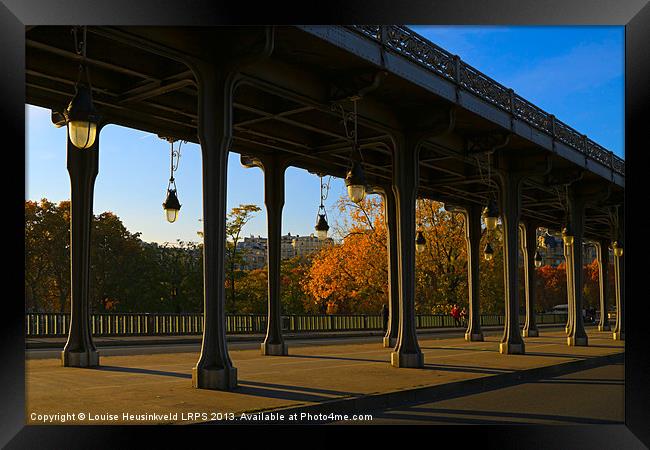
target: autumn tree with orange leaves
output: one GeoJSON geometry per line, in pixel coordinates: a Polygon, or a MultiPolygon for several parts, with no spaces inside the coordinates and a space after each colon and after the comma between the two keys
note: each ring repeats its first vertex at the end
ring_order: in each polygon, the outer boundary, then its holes
{"type": "Polygon", "coordinates": [[[442,203],[426,199],[419,199],[416,206],[416,217],[426,239],[425,250],[421,253],[416,254],[416,312],[428,314],[442,312],[438,310],[454,304],[467,307],[467,259],[463,216],[459,214],[446,211],[442,203]]]}
{"type": "MultiPolygon", "coordinates": [[[[341,243],[323,249],[315,256],[301,283],[306,296],[305,310],[312,313],[377,313],[388,298],[387,241],[383,201],[379,195],[367,196],[360,204],[351,203],[346,197],[339,199],[338,206],[344,218],[342,223],[337,225],[335,235],[341,243]]],[[[428,314],[447,312],[453,304],[467,307],[468,300],[467,285],[467,260],[463,215],[446,211],[440,202],[422,199],[417,202],[416,216],[427,241],[425,251],[416,255],[416,313],[428,314]]],[[[503,312],[503,274],[499,232],[484,238],[484,244],[489,237],[495,249],[495,258],[489,262],[481,260],[481,305],[485,312],[496,313],[503,312]]]]}
{"type": "Polygon", "coordinates": [[[383,202],[379,196],[367,196],[361,203],[355,204],[344,198],[339,199],[338,207],[344,217],[343,222],[336,227],[335,238],[342,240],[341,244],[325,247],[313,257],[312,263],[301,283],[306,296],[305,303],[305,311],[313,313],[377,313],[388,296],[388,281],[386,239],[387,235],[384,221],[383,202]]]}

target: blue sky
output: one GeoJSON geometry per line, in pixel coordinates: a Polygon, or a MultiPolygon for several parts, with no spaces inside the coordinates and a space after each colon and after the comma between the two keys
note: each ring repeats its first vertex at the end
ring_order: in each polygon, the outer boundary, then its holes
{"type": "MultiPolygon", "coordinates": [[[[624,28],[602,26],[556,27],[436,26],[412,26],[416,31],[506,86],[620,156],[624,157],[624,28]]],[[[173,224],[166,223],[162,210],[169,174],[169,144],[154,135],[109,124],[101,133],[99,171],[95,187],[94,212],[114,211],[131,232],[140,231],[145,241],[172,242],[178,240],[197,241],[202,209],[200,149],[196,144],[184,144],[178,170],[175,175],[181,207],[179,219],[173,224]]],[[[66,128],[57,129],[50,123],[50,111],[27,105],[26,110],[26,199],[37,200],[44,197],[56,202],[70,198],[70,187],[66,164],[66,128]]],[[[286,173],[285,204],[283,215],[283,232],[303,235],[312,233],[319,201],[319,182],[317,177],[299,169],[289,168],[286,173]]],[[[246,227],[245,234],[266,235],[266,218],[263,206],[263,181],[261,169],[243,169],[237,153],[230,153],[228,173],[228,209],[243,203],[255,203],[263,209],[246,227]]],[[[333,179],[326,206],[331,225],[338,220],[333,204],[346,191],[342,179],[333,179]]]]}

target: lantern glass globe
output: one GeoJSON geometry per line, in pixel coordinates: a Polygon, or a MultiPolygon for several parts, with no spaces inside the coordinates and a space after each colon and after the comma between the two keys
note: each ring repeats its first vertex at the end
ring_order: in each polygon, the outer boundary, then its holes
{"type": "Polygon", "coordinates": [[[365,191],[365,186],[361,185],[349,185],[347,188],[349,197],[354,203],[358,203],[362,201],[365,197],[366,192],[365,191]]]}
{"type": "Polygon", "coordinates": [[[484,221],[485,225],[488,230],[493,231],[496,229],[497,225],[498,218],[496,217],[484,216],[484,221]]]}
{"type": "Polygon", "coordinates": [[[484,258],[486,261],[490,261],[493,259],[494,255],[494,251],[491,245],[488,243],[485,248],[484,251],[484,258]]]}
{"type": "Polygon", "coordinates": [[[179,212],[179,210],[178,209],[174,209],[168,208],[170,209],[165,209],[166,217],[166,218],[169,223],[173,223],[177,220],[179,212]]]}
{"type": "Polygon", "coordinates": [[[90,121],[70,121],[68,124],[68,132],[70,140],[74,146],[80,149],[86,149],[92,147],[96,138],[97,124],[90,121]]]}
{"type": "Polygon", "coordinates": [[[612,244],[612,246],[613,252],[616,257],[622,257],[623,255],[623,247],[617,242],[619,241],[614,241],[612,244]]]}

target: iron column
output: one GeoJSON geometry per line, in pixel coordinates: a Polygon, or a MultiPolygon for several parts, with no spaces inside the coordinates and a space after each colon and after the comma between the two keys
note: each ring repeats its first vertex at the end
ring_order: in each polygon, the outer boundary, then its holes
{"type": "Polygon", "coordinates": [[[90,328],[89,303],[90,269],[90,246],[93,210],[93,199],[95,179],[98,173],[98,159],[100,126],[98,125],[97,134],[94,145],[89,148],[81,149],[74,146],[68,136],[67,141],[67,166],[71,182],[71,242],[70,246],[71,264],[71,299],[70,310],[71,314],[68,338],[61,355],[62,365],[72,367],[91,367],[99,365],[99,354],[93,343],[90,328]]]}
{"type": "Polygon", "coordinates": [[[569,248],[563,243],[564,254],[565,258],[565,267],[567,287],[567,322],[565,326],[565,332],[568,338],[570,334],[573,324],[573,291],[574,287],[573,276],[573,267],[572,260],[570,256],[571,253],[569,248]]]}
{"type": "Polygon", "coordinates": [[[525,346],[519,328],[519,288],[518,255],[519,249],[518,242],[521,201],[520,195],[522,175],[508,167],[509,160],[502,156],[500,160],[506,168],[500,172],[500,185],[501,217],[503,224],[505,308],[505,322],[504,333],[500,343],[500,353],[505,354],[525,354],[525,346]]]}
{"type": "Polygon", "coordinates": [[[537,337],[539,334],[536,323],[535,310],[535,275],[536,271],[534,258],[537,248],[537,226],[529,221],[521,225],[522,237],[521,241],[524,267],[525,289],[526,315],[522,333],[524,337],[537,337]]]}
{"type": "Polygon", "coordinates": [[[232,72],[219,71],[214,63],[202,63],[194,70],[198,83],[198,135],[201,146],[202,158],[204,250],[204,322],[202,343],[200,357],[192,372],[192,386],[196,388],[226,390],[234,389],[237,384],[237,369],[233,366],[227,350],[225,318],[225,287],[224,283],[225,263],[225,244],[227,168],[229,150],[232,139],[232,102],[234,86],[234,76],[232,72]]]}
{"type": "Polygon", "coordinates": [[[399,305],[399,324],[398,341],[395,349],[391,354],[391,365],[397,367],[420,368],[424,366],[424,359],[417,340],[415,320],[415,218],[415,204],[418,186],[419,169],[418,164],[418,156],[420,139],[413,139],[410,135],[398,140],[394,150],[393,161],[393,190],[395,197],[398,243],[399,287],[400,292],[399,305]]]}
{"type": "Polygon", "coordinates": [[[598,331],[610,331],[611,327],[609,323],[607,303],[607,296],[609,289],[609,281],[608,277],[609,269],[609,241],[605,239],[595,242],[599,272],[600,309],[600,317],[598,327],[598,331]]]}
{"type": "Polygon", "coordinates": [[[583,240],[585,200],[581,195],[576,194],[574,188],[570,187],[568,197],[570,220],[574,238],[573,245],[567,246],[567,269],[571,269],[572,286],[571,293],[569,297],[570,301],[569,307],[572,314],[571,326],[567,341],[568,345],[573,346],[588,346],[588,338],[584,328],[582,311],[583,299],[583,240]]]}
{"type": "Polygon", "coordinates": [[[468,327],[465,334],[465,340],[470,341],[483,341],[484,337],[481,329],[480,316],[480,278],[479,270],[481,230],[481,219],[482,207],[473,203],[464,210],[465,226],[465,231],[467,251],[468,281],[469,309],[469,318],[468,327]]]}
{"type": "Polygon", "coordinates": [[[267,331],[265,339],[261,346],[262,355],[286,356],[288,352],[287,344],[283,341],[281,322],[281,299],[280,295],[281,261],[281,235],[282,213],[285,194],[284,190],[285,178],[284,180],[286,166],[284,161],[274,155],[263,159],[264,180],[265,186],[265,203],[267,214],[268,239],[267,244],[268,270],[268,308],[267,331]]]}
{"type": "Polygon", "coordinates": [[[384,218],[387,230],[388,270],[389,318],[387,331],[383,339],[383,346],[386,348],[395,348],[397,341],[399,329],[400,290],[399,281],[400,283],[398,255],[398,241],[396,209],[394,191],[389,187],[384,190],[384,218]]]}
{"type": "MultiPolygon", "coordinates": [[[[621,257],[614,255],[615,292],[616,294],[616,321],[613,333],[613,340],[625,340],[625,260],[625,254],[621,257]]],[[[625,252],[629,251],[624,246],[624,242],[625,238],[624,234],[623,215],[623,208],[620,208],[618,215],[618,221],[620,225],[617,238],[619,244],[623,247],[625,252]]]]}

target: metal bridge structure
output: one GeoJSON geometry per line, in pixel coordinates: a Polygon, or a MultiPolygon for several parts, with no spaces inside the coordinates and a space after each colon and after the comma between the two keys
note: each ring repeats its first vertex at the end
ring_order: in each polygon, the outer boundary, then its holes
{"type": "MultiPolygon", "coordinates": [[[[260,351],[270,355],[288,355],[280,321],[280,244],[285,169],[291,165],[314,173],[344,178],[350,166],[353,145],[347,125],[355,121],[357,142],[368,190],[383,195],[389,234],[390,321],[383,345],[394,348],[390,363],[396,367],[423,367],[423,359],[415,332],[415,199],[430,198],[465,216],[468,255],[469,319],[466,340],[481,340],[478,261],[482,210],[492,197],[497,199],[504,239],[505,315],[501,353],[525,354],[525,337],[538,335],[534,311],[534,257],[538,227],[561,231],[570,222],[573,240],[565,246],[568,292],[567,345],[589,345],[582,320],[582,243],[595,243],[601,269],[601,311],[606,311],[607,262],[611,243],[624,246],[625,161],[570,126],[406,27],[394,25],[355,26],[156,27],[87,26],[86,55],[80,55],[71,36],[71,26],[26,26],[26,102],[52,110],[52,122],[61,125],[62,113],[74,95],[81,61],[92,76],[92,95],[101,119],[95,144],[87,150],[77,149],[68,138],[68,169],[71,178],[72,280],[70,332],[62,357],[63,366],[97,366],[100,360],[90,332],[88,305],[90,222],[102,127],[113,124],[200,144],[202,156],[204,245],[204,318],[202,351],[192,377],[193,387],[230,390],[237,385],[237,372],[230,359],[225,337],[224,260],[228,152],[240,153],[243,165],[263,168],[268,226],[269,283],[267,335],[260,351]],[[523,333],[519,325],[519,305],[527,304],[523,333]],[[519,251],[524,256],[525,279],[518,279],[519,251]],[[524,300],[518,295],[521,282],[526,285],[524,300]]],[[[614,255],[617,315],[611,337],[624,340],[624,257],[614,255]]],[[[605,313],[598,328],[609,329],[605,313]]]]}

